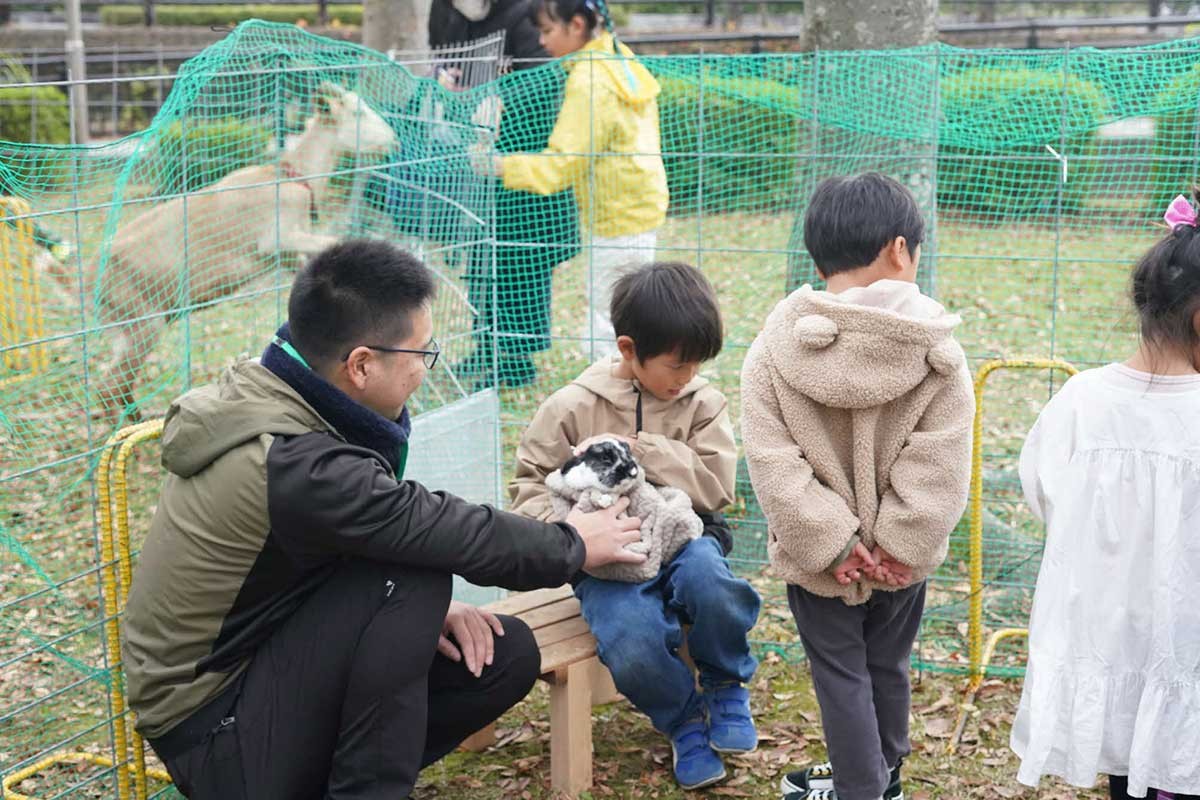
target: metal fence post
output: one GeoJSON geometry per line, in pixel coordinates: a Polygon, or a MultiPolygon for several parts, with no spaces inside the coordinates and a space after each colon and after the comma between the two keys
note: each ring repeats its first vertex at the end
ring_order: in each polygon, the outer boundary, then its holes
{"type": "Polygon", "coordinates": [[[86,75],[84,51],[84,44],[82,38],[80,0],[67,0],[65,5],[67,21],[67,36],[65,48],[68,63],[69,93],[75,129],[73,143],[78,144],[88,143],[90,136],[88,117],[86,75]]]}

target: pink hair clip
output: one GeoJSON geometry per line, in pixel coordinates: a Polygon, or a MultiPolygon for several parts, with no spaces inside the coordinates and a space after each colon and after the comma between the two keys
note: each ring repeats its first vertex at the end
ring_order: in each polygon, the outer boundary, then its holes
{"type": "Polygon", "coordinates": [[[1166,223],[1173,228],[1177,225],[1184,224],[1195,227],[1197,223],[1196,211],[1184,195],[1180,195],[1172,200],[1164,216],[1166,223]]]}

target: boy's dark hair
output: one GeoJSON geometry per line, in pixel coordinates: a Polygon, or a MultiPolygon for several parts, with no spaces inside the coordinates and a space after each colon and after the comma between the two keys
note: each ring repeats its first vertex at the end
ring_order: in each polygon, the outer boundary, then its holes
{"type": "Polygon", "coordinates": [[[613,24],[606,0],[535,0],[530,5],[530,16],[536,26],[538,22],[538,17],[544,13],[551,21],[566,24],[576,15],[583,17],[589,33],[593,32],[601,23],[609,31],[613,31],[613,24]]]}
{"type": "Polygon", "coordinates": [[[1200,230],[1192,224],[1177,224],[1173,230],[1146,252],[1135,266],[1132,276],[1132,298],[1139,317],[1139,325],[1142,338],[1153,349],[1177,350],[1188,355],[1194,367],[1200,370],[1200,337],[1193,322],[1200,311],[1200,230]]]}
{"type": "Polygon", "coordinates": [[[857,176],[829,178],[820,184],[811,197],[804,222],[804,243],[822,276],[826,277],[864,267],[870,264],[888,244],[900,236],[905,237],[910,255],[915,255],[915,249],[924,239],[925,225],[915,199],[909,190],[893,179],[876,172],[868,172],[857,176]]]}
{"type": "Polygon", "coordinates": [[[703,274],[691,265],[675,262],[654,262],[620,276],[613,289],[610,310],[610,317],[617,336],[628,336],[633,339],[637,358],[641,361],[679,349],[682,362],[700,362],[709,360],[720,352],[723,341],[723,325],[715,291],[703,274]]]}
{"type": "Polygon", "coordinates": [[[412,334],[412,314],[435,295],[433,275],[417,257],[386,242],[376,240],[350,239],[331,246],[314,257],[295,277],[288,303],[289,328],[293,344],[302,355],[317,367],[341,360],[350,349],[364,344],[390,345],[412,334]]]}

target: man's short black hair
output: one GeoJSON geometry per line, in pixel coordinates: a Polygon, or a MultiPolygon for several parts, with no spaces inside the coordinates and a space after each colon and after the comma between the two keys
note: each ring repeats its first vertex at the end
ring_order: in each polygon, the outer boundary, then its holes
{"type": "Polygon", "coordinates": [[[925,226],[921,213],[911,192],[896,180],[875,172],[869,172],[857,176],[829,178],[820,184],[810,199],[804,223],[804,237],[805,245],[821,274],[826,277],[868,266],[890,242],[901,236],[905,238],[910,255],[915,255],[915,249],[924,240],[925,226]]]}
{"type": "Polygon", "coordinates": [[[617,336],[628,336],[633,339],[637,358],[641,361],[679,349],[682,362],[700,362],[709,360],[720,352],[723,341],[723,326],[717,298],[713,287],[700,271],[687,264],[675,262],[653,262],[619,277],[614,287],[610,307],[611,320],[617,336]]]}
{"type": "Polygon", "coordinates": [[[331,246],[314,257],[295,277],[288,303],[289,326],[293,344],[302,355],[317,367],[341,360],[353,347],[368,344],[390,346],[412,334],[412,313],[433,299],[435,286],[432,274],[417,257],[384,241],[361,239],[350,239],[331,246]]]}

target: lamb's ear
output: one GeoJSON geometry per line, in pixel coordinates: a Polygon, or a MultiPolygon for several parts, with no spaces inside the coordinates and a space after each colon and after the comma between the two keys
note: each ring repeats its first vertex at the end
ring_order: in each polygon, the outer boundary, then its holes
{"type": "Polygon", "coordinates": [[[582,454],[573,456],[563,463],[559,470],[564,475],[575,467],[581,464],[584,460],[582,454]]]}
{"type": "Polygon", "coordinates": [[[628,442],[618,440],[618,442],[624,453],[631,459],[633,458],[632,449],[628,442]]]}

